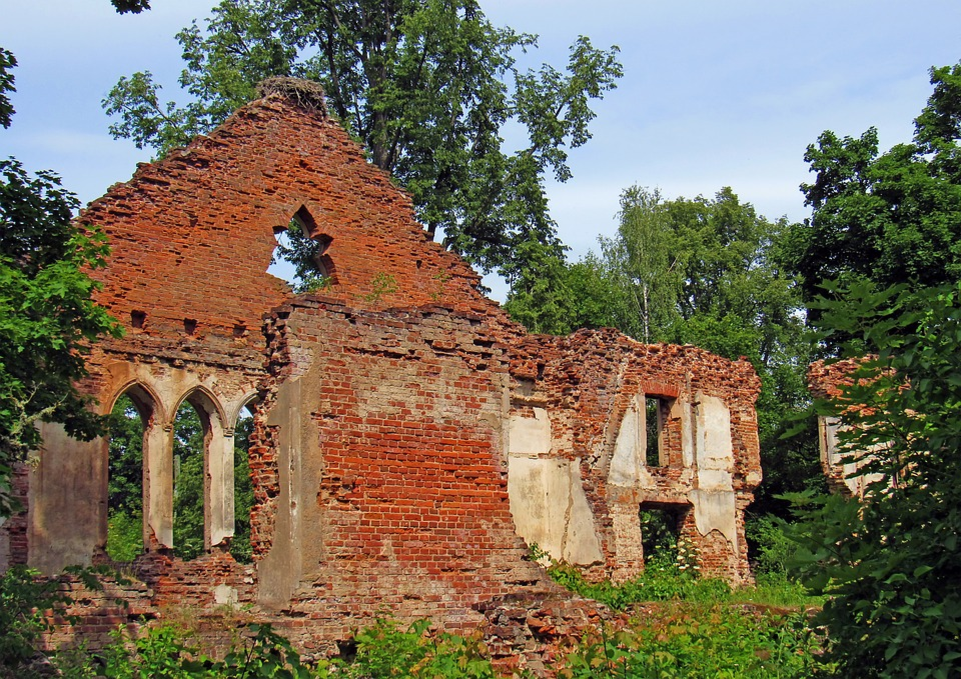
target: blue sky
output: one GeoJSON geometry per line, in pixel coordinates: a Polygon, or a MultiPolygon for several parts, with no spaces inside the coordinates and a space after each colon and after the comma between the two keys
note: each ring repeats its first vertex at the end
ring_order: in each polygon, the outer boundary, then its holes
{"type": "MultiPolygon", "coordinates": [[[[911,138],[912,122],[929,95],[928,68],[961,62],[961,3],[956,0],[831,0],[660,0],[480,0],[491,22],[539,35],[539,49],[524,58],[533,66],[545,61],[559,67],[566,62],[568,47],[579,34],[589,35],[597,48],[618,44],[625,73],[618,88],[595,106],[594,139],[570,155],[574,178],[562,186],[549,185],[552,213],[574,260],[596,246],[598,235],[613,234],[620,191],[633,184],[660,188],[665,197],[711,195],[726,185],[768,217],[800,220],[809,215],[797,186],[809,178],[802,154],[824,129],[855,137],[874,124],[884,147],[911,138]]],[[[116,16],[108,0],[0,0],[0,45],[13,51],[19,61],[13,100],[17,112],[10,130],[0,130],[0,156],[16,155],[30,170],[53,169],[85,203],[102,194],[111,184],[129,179],[137,162],[150,160],[150,152],[110,138],[100,101],[120,76],[150,69],[170,98],[181,99],[175,80],[182,66],[174,34],[213,6],[213,0],[153,0],[154,9],[141,15],[116,16]]]]}

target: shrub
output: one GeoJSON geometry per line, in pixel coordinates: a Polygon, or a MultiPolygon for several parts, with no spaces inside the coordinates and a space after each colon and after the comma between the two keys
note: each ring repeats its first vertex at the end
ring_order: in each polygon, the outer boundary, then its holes
{"type": "Polygon", "coordinates": [[[675,602],[646,613],[644,620],[633,620],[630,628],[611,634],[604,631],[584,638],[574,651],[568,655],[559,676],[565,679],[592,679],[603,677],[639,679],[673,677],[724,679],[766,679],[770,677],[810,677],[815,671],[827,669],[819,659],[820,641],[810,628],[804,615],[797,613],[786,615],[747,612],[740,607],[716,604],[681,604],[675,602]]]}
{"type": "MultiPolygon", "coordinates": [[[[552,559],[547,570],[549,575],[554,581],[579,595],[599,601],[615,610],[622,610],[634,603],[644,602],[678,600],[707,602],[725,600],[731,592],[727,583],[719,579],[699,577],[697,570],[696,559],[682,541],[677,548],[657,550],[645,566],[645,570],[637,577],[618,585],[607,580],[595,583],[587,582],[578,568],[552,559]]],[[[532,559],[541,560],[549,557],[535,545],[532,549],[532,559]]]]}
{"type": "Polygon", "coordinates": [[[14,676],[20,667],[36,655],[36,647],[41,635],[49,626],[43,612],[53,609],[62,609],[69,599],[60,591],[60,582],[53,580],[40,578],[38,572],[23,566],[13,566],[0,576],[0,665],[5,676],[14,676]]]}
{"type": "Polygon", "coordinates": [[[414,679],[494,679],[495,675],[489,661],[485,656],[486,651],[479,634],[467,637],[448,634],[429,634],[429,620],[419,620],[406,627],[393,620],[381,618],[372,626],[356,633],[357,655],[351,662],[337,660],[321,670],[320,677],[343,677],[351,679],[377,679],[391,677],[408,677],[414,679]]]}

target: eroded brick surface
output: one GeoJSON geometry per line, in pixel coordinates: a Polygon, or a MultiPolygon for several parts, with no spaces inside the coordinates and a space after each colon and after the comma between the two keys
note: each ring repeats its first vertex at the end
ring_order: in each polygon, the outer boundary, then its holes
{"type": "MultiPolygon", "coordinates": [[[[749,580],[742,516],[760,476],[754,403],[760,384],[746,361],[730,362],[693,347],[639,344],[613,331],[580,332],[566,338],[530,336],[476,290],[478,278],[463,261],[427,239],[406,198],[323,113],[274,94],[240,109],[219,129],[157,163],[141,165],[130,182],[114,186],[81,216],[106,230],[114,250],[98,299],[128,327],[127,337],[95,347],[83,387],[106,413],[121,394],[129,394],[145,417],[145,554],[126,567],[137,583],[114,589],[146,617],[168,617],[173,609],[203,622],[206,638],[225,647],[232,632],[223,611],[242,610],[244,619],[271,621],[311,656],[329,653],[357,627],[386,612],[406,620],[427,616],[446,629],[495,628],[513,615],[497,607],[526,600],[516,651],[536,671],[552,630],[575,630],[605,617],[594,606],[569,601],[528,557],[525,539],[577,564],[593,577],[627,578],[643,569],[639,508],[670,511],[682,536],[697,547],[702,569],[740,583],[749,580]],[[172,424],[185,399],[196,407],[207,425],[206,553],[189,563],[172,556],[172,424]],[[323,260],[333,284],[318,295],[293,296],[285,283],[265,273],[275,245],[274,234],[296,215],[314,237],[330,243],[323,260]],[[230,457],[238,413],[252,403],[256,409],[250,456],[255,498],[253,522],[254,565],[236,564],[227,550],[233,529],[230,457]],[[647,427],[656,420],[657,453],[653,462],[645,455],[647,427]]],[[[106,536],[107,444],[74,442],[51,426],[37,467],[23,476],[30,511],[4,527],[10,562],[27,562],[52,575],[67,565],[103,562],[106,536]]],[[[86,623],[61,629],[51,643],[87,637],[100,644],[106,627],[132,621],[93,594],[77,603],[86,623]]],[[[507,642],[496,654],[507,665],[514,646],[507,642]]]]}

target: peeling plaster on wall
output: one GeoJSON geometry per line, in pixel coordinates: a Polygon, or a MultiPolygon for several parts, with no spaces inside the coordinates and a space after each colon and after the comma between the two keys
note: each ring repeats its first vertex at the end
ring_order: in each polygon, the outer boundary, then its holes
{"type": "Polygon", "coordinates": [[[303,538],[300,519],[301,483],[300,468],[303,442],[300,437],[303,426],[301,415],[301,377],[297,376],[284,383],[278,390],[275,407],[271,411],[265,425],[277,430],[277,445],[278,495],[274,498],[275,506],[273,536],[268,551],[257,563],[260,586],[259,598],[260,602],[271,607],[280,607],[287,604],[301,580],[303,569],[303,538]]]}
{"type": "Polygon", "coordinates": [[[713,530],[717,530],[726,537],[736,551],[738,546],[735,507],[735,494],[733,490],[731,471],[734,465],[730,411],[721,399],[698,392],[695,396],[696,404],[696,430],[697,488],[688,493],[695,509],[695,517],[698,531],[705,536],[713,530]]]}
{"type": "Polygon", "coordinates": [[[694,489],[690,491],[689,496],[694,507],[694,512],[697,528],[701,535],[706,536],[713,530],[719,531],[729,542],[736,552],[738,545],[735,506],[735,493],[727,491],[707,490],[694,489]]]}
{"type": "Polygon", "coordinates": [[[732,444],[730,412],[727,406],[719,399],[699,392],[696,396],[696,455],[698,470],[698,487],[702,489],[721,490],[732,490],[733,448],[732,444]]]}
{"type": "Polygon", "coordinates": [[[754,405],[759,381],[747,362],[729,362],[692,347],[641,344],[610,331],[580,331],[566,338],[528,337],[516,342],[511,374],[528,386],[513,399],[514,416],[528,417],[531,403],[547,411],[552,425],[549,460],[577,461],[583,488],[596,521],[596,529],[605,558],[603,574],[622,581],[643,571],[643,539],[638,513],[643,506],[671,511],[679,517],[681,535],[699,547],[703,571],[736,582],[750,582],[744,532],[744,512],[761,477],[754,405]],[[659,426],[659,465],[647,466],[647,396],[669,404],[659,426]],[[695,503],[705,505],[696,517],[695,503]]]}
{"type": "Polygon", "coordinates": [[[636,394],[631,400],[622,420],[617,436],[608,476],[608,483],[613,486],[624,486],[637,489],[654,488],[655,484],[646,467],[646,450],[647,444],[645,399],[643,394],[636,394]]]}
{"type": "Polygon", "coordinates": [[[514,454],[521,454],[533,456],[550,454],[552,444],[550,419],[545,409],[534,407],[533,411],[534,417],[510,416],[509,439],[509,453],[514,454]]]}
{"type": "Polygon", "coordinates": [[[541,408],[533,408],[534,418],[515,415],[510,418],[510,453],[508,491],[512,513],[518,533],[529,544],[536,544],[556,559],[579,565],[589,565],[603,560],[603,554],[594,528],[595,520],[584,493],[579,465],[569,460],[541,458],[550,453],[552,448],[551,424],[547,411],[541,408]]]}
{"type": "Polygon", "coordinates": [[[578,467],[572,461],[511,456],[508,489],[512,513],[518,533],[529,544],[536,544],[556,559],[579,565],[588,565],[601,561],[603,557],[594,528],[594,519],[584,493],[578,467]]]}

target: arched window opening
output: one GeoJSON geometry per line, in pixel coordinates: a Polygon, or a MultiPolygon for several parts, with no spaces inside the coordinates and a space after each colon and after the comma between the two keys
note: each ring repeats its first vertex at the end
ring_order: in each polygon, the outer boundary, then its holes
{"type": "Polygon", "coordinates": [[[253,429],[253,415],[250,406],[245,406],[239,415],[234,432],[234,535],[230,545],[230,552],[238,563],[252,563],[251,528],[250,517],[254,501],[253,488],[250,472],[249,459],[250,436],[253,429]]]}
{"type": "Polygon", "coordinates": [[[327,252],[334,238],[319,232],[313,219],[303,205],[294,215],[287,226],[274,227],[274,235],[278,244],[274,251],[268,272],[285,280],[293,285],[295,292],[312,292],[324,289],[335,282],[335,273],[333,263],[327,252]]]}
{"type": "Polygon", "coordinates": [[[205,502],[205,453],[210,435],[210,427],[205,413],[190,402],[184,400],[175,416],[173,438],[173,538],[174,554],[185,560],[193,559],[204,553],[205,502]]]}
{"type": "Polygon", "coordinates": [[[150,417],[144,403],[139,406],[126,392],[118,398],[109,417],[107,530],[106,552],[113,561],[122,562],[132,561],[144,551],[143,530],[143,454],[145,423],[150,417]]]}

